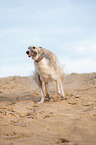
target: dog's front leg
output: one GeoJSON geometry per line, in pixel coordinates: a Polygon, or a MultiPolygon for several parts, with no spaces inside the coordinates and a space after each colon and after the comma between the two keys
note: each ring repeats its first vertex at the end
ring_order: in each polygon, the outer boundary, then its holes
{"type": "Polygon", "coordinates": [[[39,73],[36,72],[35,77],[35,79],[39,88],[40,88],[41,94],[41,98],[40,102],[37,102],[37,104],[43,103],[44,102],[45,94],[45,84],[40,77],[39,73]]]}
{"type": "Polygon", "coordinates": [[[45,83],[45,85],[46,97],[49,97],[47,98],[51,101],[53,101],[53,100],[49,94],[48,85],[48,83],[45,83]]]}
{"type": "Polygon", "coordinates": [[[40,88],[41,92],[41,98],[40,102],[37,102],[37,104],[40,104],[44,102],[45,96],[45,82],[42,81],[42,87],[40,88]]]}

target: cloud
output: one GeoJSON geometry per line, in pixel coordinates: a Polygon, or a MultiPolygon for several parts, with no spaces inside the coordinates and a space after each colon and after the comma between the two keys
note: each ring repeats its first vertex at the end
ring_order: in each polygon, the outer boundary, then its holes
{"type": "Polygon", "coordinates": [[[29,45],[33,45],[42,46],[54,52],[60,59],[62,63],[64,63],[67,68],[68,72],[83,72],[92,71],[96,68],[95,63],[96,65],[96,21],[95,17],[96,13],[95,2],[87,0],[85,1],[81,0],[80,2],[68,0],[69,1],[59,0],[61,1],[52,0],[46,1],[42,0],[37,2],[38,1],[27,0],[29,1],[23,0],[10,0],[10,3],[6,0],[0,2],[0,13],[1,13],[0,17],[1,21],[0,26],[0,51],[1,49],[0,58],[0,73],[7,75],[19,74],[23,74],[28,72],[32,69],[29,61],[25,60],[25,51],[29,45]],[[22,69],[26,65],[27,70],[22,69]]]}
{"type": "MultiPolygon", "coordinates": [[[[86,57],[88,54],[89,57],[94,56],[96,55],[96,37],[93,38],[85,40],[82,40],[77,43],[74,49],[76,52],[80,53],[84,53],[86,57]]],[[[95,56],[95,58],[96,58],[96,57],[95,56]]]]}
{"type": "Polygon", "coordinates": [[[4,37],[10,35],[15,34],[19,31],[20,33],[20,29],[13,28],[15,29],[11,28],[11,30],[9,27],[8,29],[4,29],[0,30],[0,37],[4,37]]]}
{"type": "Polygon", "coordinates": [[[67,72],[68,73],[73,73],[71,72],[80,73],[84,73],[88,72],[86,73],[96,72],[96,65],[95,61],[87,58],[83,59],[75,60],[66,60],[65,65],[65,69],[67,72]]]}
{"type": "Polygon", "coordinates": [[[31,75],[33,70],[34,70],[34,64],[31,62],[28,63],[28,60],[27,62],[23,62],[18,64],[16,63],[12,63],[5,65],[7,66],[4,65],[0,66],[0,77],[5,77],[17,75],[18,76],[27,76],[31,75]]]}

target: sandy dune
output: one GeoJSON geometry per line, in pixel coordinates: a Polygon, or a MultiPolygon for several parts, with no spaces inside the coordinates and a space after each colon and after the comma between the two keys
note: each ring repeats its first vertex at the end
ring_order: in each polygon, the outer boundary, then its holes
{"type": "Polygon", "coordinates": [[[56,88],[54,83],[50,83],[50,93],[53,98],[54,102],[48,102],[47,97],[45,101],[41,106],[36,104],[40,99],[40,94],[39,90],[37,86],[34,82],[31,82],[29,78],[25,77],[20,77],[14,76],[16,77],[1,78],[0,81],[0,145],[96,145],[96,73],[86,74],[77,74],[73,73],[75,74],[66,75],[64,80],[64,84],[63,84],[66,97],[64,101],[62,97],[61,97],[56,94],[56,88]]]}

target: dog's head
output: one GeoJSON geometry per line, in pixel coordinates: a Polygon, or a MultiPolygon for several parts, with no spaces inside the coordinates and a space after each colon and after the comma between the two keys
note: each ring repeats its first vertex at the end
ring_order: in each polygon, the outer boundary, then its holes
{"type": "Polygon", "coordinates": [[[39,57],[43,55],[43,52],[42,47],[30,46],[29,45],[27,52],[26,50],[26,55],[27,53],[28,57],[32,57],[33,60],[37,60],[39,57]]]}

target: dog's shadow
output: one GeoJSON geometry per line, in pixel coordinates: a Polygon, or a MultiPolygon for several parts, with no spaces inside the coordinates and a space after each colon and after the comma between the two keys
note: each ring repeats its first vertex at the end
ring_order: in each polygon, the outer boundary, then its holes
{"type": "MultiPolygon", "coordinates": [[[[0,102],[17,102],[21,101],[19,102],[26,101],[33,101],[35,103],[39,102],[41,98],[41,95],[39,90],[35,91],[22,91],[18,93],[12,94],[14,93],[10,94],[12,93],[6,94],[0,93],[0,102]]],[[[60,101],[63,100],[62,96],[60,96],[54,91],[50,93],[51,96],[53,100],[52,102],[60,101]]],[[[50,102],[50,101],[46,96],[44,102],[50,102]]]]}
{"type": "MultiPolygon", "coordinates": [[[[30,87],[25,89],[25,90],[23,89],[14,93],[15,92],[10,92],[5,94],[1,92],[0,93],[0,102],[12,102],[27,101],[33,101],[35,103],[39,102],[41,98],[41,94],[39,89],[37,85],[34,83],[34,86],[33,83],[31,87],[30,85],[30,87]]],[[[54,82],[50,84],[49,85],[49,93],[53,100],[54,101],[58,101],[63,100],[61,95],[60,97],[56,92],[56,87],[54,82]]],[[[45,97],[44,103],[45,102],[49,102],[49,99],[45,97]]]]}
{"type": "Polygon", "coordinates": [[[30,92],[26,91],[22,92],[16,93],[15,94],[11,93],[6,94],[2,93],[0,93],[0,102],[16,102],[30,100],[34,102],[34,103],[38,103],[36,102],[40,101],[40,94],[35,93],[37,94],[34,93],[30,94],[30,92]]]}

